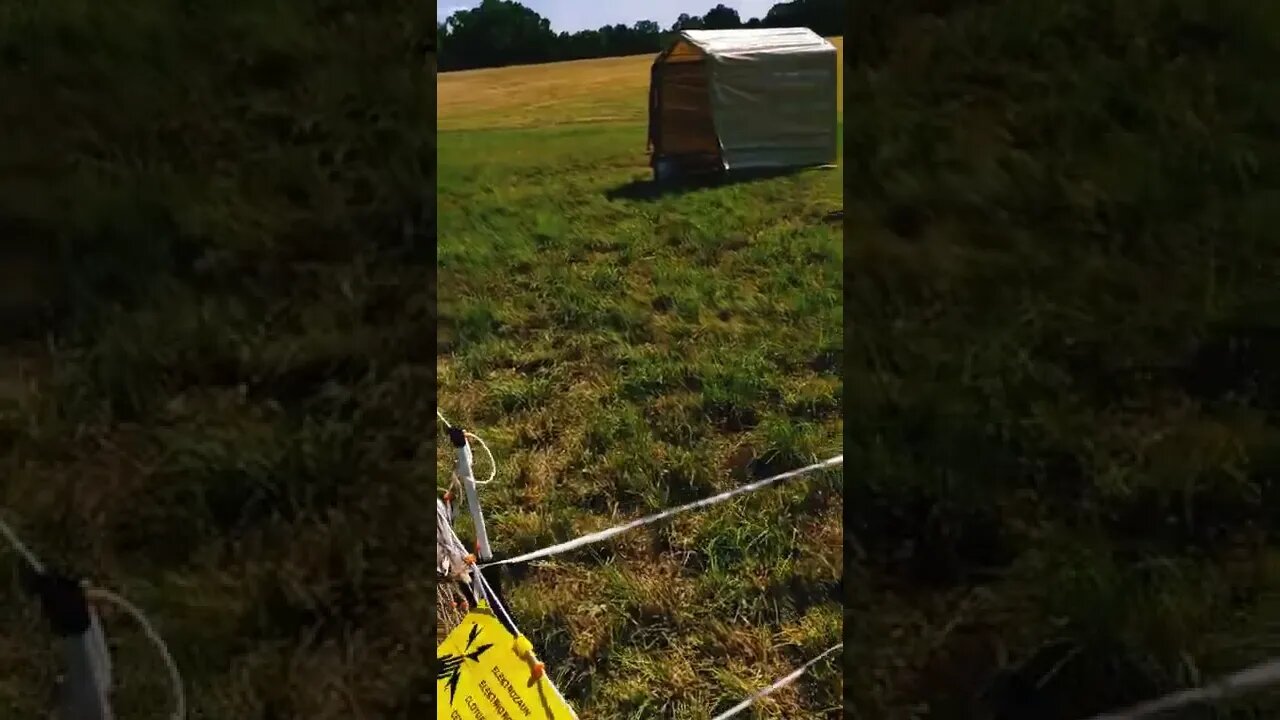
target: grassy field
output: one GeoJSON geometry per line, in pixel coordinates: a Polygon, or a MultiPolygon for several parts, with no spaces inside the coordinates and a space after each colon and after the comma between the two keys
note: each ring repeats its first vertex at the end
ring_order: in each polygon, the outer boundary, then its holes
{"type": "MultiPolygon", "coordinates": [[[[931,2],[932,14],[876,5],[856,14],[858,62],[846,69],[853,112],[846,122],[846,275],[847,551],[849,662],[845,675],[856,718],[1082,718],[1280,655],[1280,96],[1280,16],[1274,3],[1139,0],[931,2]]],[[[1239,703],[1170,717],[1243,719],[1280,717],[1280,697],[1274,691],[1239,703]]]]}
{"type": "MultiPolygon", "coordinates": [[[[624,124],[642,124],[647,122],[649,78],[654,55],[641,55],[510,68],[499,68],[443,73],[437,79],[438,127],[441,131],[477,129],[516,128],[529,129],[569,123],[624,124]]],[[[839,107],[843,107],[843,62],[838,77],[839,107]]],[[[843,38],[828,38],[843,52],[843,38]]]]}
{"type": "MultiPolygon", "coordinates": [[[[5,3],[0,15],[0,314],[0,513],[45,560],[119,591],[146,610],[169,643],[185,676],[192,719],[426,718],[432,643],[422,630],[433,609],[427,557],[433,424],[431,191],[434,171],[428,19],[392,2],[180,3],[146,0],[113,7],[78,0],[5,3]]],[[[46,718],[59,655],[33,599],[18,590],[13,554],[0,553],[0,718],[46,718]]],[[[128,619],[107,611],[106,622],[116,653],[118,718],[158,718],[167,704],[166,678],[154,652],[128,619]]]]}
{"type": "MultiPolygon", "coordinates": [[[[490,535],[499,553],[514,555],[840,452],[842,431],[841,228],[826,216],[842,207],[841,172],[830,170],[656,196],[647,193],[644,113],[650,57],[442,74],[437,85],[439,107],[438,390],[444,414],[484,436],[501,462],[499,476],[485,493],[490,535]]],[[[515,568],[506,579],[513,615],[547,662],[550,673],[584,719],[709,718],[841,639],[842,481],[837,473],[766,491],[532,567],[515,568]]],[[[834,663],[763,704],[759,718],[839,717],[843,686],[834,663]]],[[[452,465],[441,450],[441,474],[452,465]]]]}

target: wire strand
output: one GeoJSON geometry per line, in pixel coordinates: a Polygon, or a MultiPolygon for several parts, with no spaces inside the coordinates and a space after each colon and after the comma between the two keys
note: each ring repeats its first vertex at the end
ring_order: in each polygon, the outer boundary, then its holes
{"type": "MultiPolygon", "coordinates": [[[[170,677],[175,707],[172,720],[185,720],[186,712],[186,700],[181,674],[165,642],[141,609],[117,593],[91,585],[86,590],[86,597],[108,603],[121,609],[137,623],[148,638],[159,651],[170,677]]],[[[19,554],[38,575],[46,574],[46,568],[29,547],[24,544],[8,524],[0,518],[0,532],[15,552],[19,554]]]]}
{"type": "Polygon", "coordinates": [[[721,714],[716,716],[713,720],[726,720],[737,715],[774,692],[793,683],[806,673],[808,669],[835,652],[843,648],[843,642],[824,651],[795,670],[772,684],[758,691],[748,698],[721,714]]]}
{"type": "MultiPolygon", "coordinates": [[[[488,479],[481,481],[472,479],[476,485],[486,485],[492,482],[496,478],[497,470],[497,466],[496,459],[485,441],[481,437],[474,433],[469,431],[464,431],[465,436],[478,442],[489,459],[491,471],[488,479]]],[[[436,409],[436,414],[438,419],[447,429],[451,429],[455,427],[443,415],[439,409],[436,409]]]]}
{"type": "Polygon", "coordinates": [[[1226,700],[1271,686],[1280,685],[1280,658],[1276,658],[1235,673],[1203,687],[1179,691],[1123,711],[1094,716],[1091,720],[1140,720],[1192,705],[1226,700]]]}
{"type": "Polygon", "coordinates": [[[489,447],[481,437],[471,432],[467,431],[466,436],[477,441],[485,452],[490,462],[490,473],[489,478],[483,481],[472,479],[475,485],[486,485],[490,483],[495,479],[497,472],[497,463],[489,447]]]}
{"type": "Polygon", "coordinates": [[[131,617],[139,626],[158,651],[169,675],[174,706],[172,717],[175,720],[186,720],[186,700],[183,679],[165,641],[146,616],[142,610],[117,593],[93,585],[86,592],[89,598],[99,600],[118,607],[131,617]]]}
{"type": "Polygon", "coordinates": [[[45,568],[43,564],[36,556],[32,550],[21,541],[9,525],[0,518],[0,535],[3,535],[6,540],[14,551],[21,556],[26,563],[39,574],[44,574],[45,568]]]}
{"type": "Polygon", "coordinates": [[[657,522],[688,511],[718,504],[736,496],[764,488],[782,481],[816,471],[843,464],[843,454],[818,463],[753,482],[713,496],[668,509],[655,514],[589,534],[572,540],[511,558],[499,560],[483,564],[482,568],[530,561],[562,554],[584,546],[601,542],[632,529],[657,522]]]}

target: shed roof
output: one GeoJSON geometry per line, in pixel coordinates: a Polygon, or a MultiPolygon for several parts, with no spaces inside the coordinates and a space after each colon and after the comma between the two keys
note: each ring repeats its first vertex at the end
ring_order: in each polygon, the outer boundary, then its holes
{"type": "Polygon", "coordinates": [[[727,30],[685,30],[680,33],[679,40],[689,43],[707,55],[718,56],[803,53],[808,52],[836,52],[836,47],[808,28],[790,28],[737,29],[727,30]]]}

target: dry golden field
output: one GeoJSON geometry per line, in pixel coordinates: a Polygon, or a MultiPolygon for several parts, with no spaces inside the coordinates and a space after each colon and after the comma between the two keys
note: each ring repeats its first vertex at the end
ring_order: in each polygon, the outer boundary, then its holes
{"type": "MultiPolygon", "coordinates": [[[[441,73],[437,79],[437,105],[438,127],[441,131],[484,127],[499,128],[520,128],[584,122],[642,122],[645,117],[650,65],[654,55],[633,56],[441,73]]],[[[841,52],[840,108],[843,100],[843,37],[829,38],[841,52]]]]}

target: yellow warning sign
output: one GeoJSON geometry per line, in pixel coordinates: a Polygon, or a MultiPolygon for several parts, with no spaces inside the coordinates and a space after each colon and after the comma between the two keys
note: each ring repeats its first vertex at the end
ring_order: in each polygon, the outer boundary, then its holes
{"type": "Polygon", "coordinates": [[[437,720],[578,720],[576,715],[542,671],[526,638],[514,635],[506,629],[485,603],[479,603],[437,648],[437,683],[436,694],[437,720]]]}

